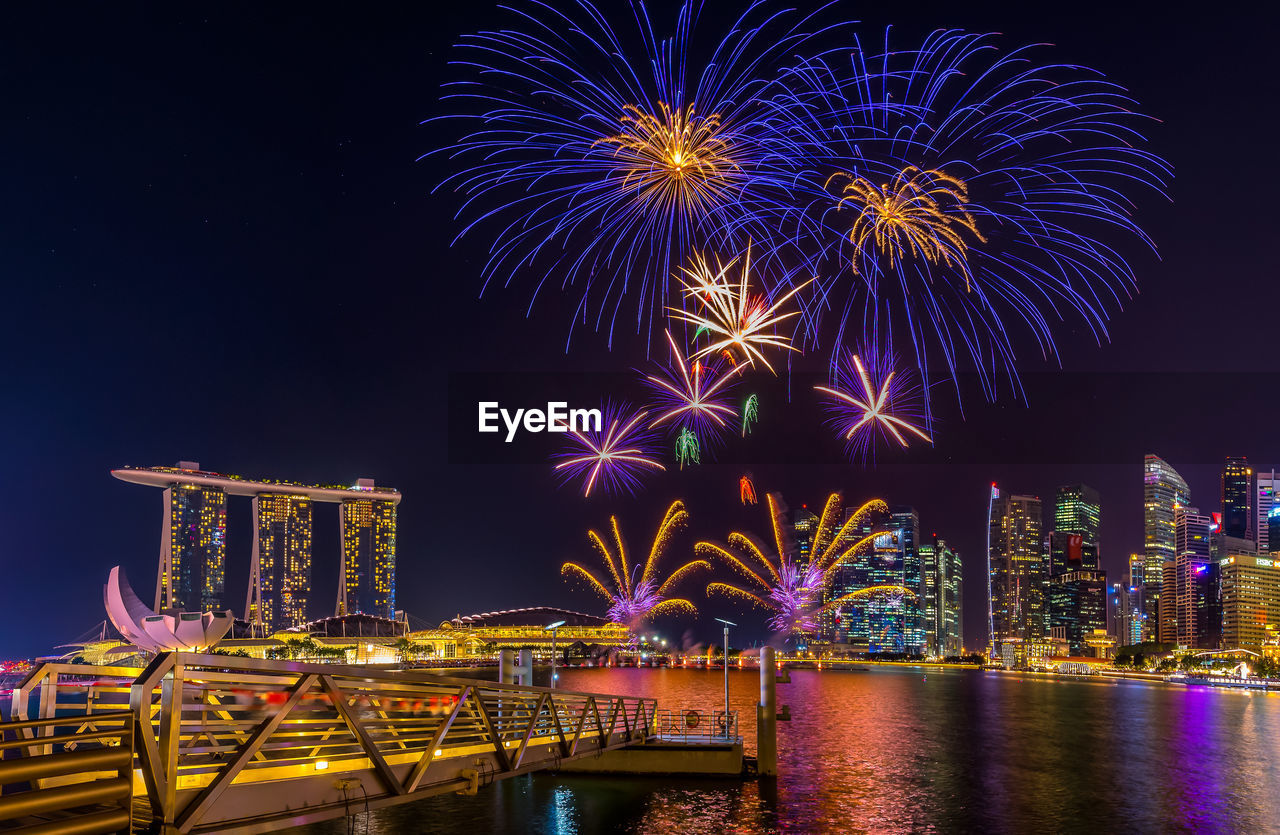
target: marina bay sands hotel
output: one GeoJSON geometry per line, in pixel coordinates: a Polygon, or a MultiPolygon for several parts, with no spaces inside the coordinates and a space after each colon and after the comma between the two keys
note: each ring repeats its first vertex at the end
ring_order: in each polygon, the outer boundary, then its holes
{"type": "Polygon", "coordinates": [[[251,496],[255,535],[252,548],[249,584],[242,618],[266,634],[307,622],[312,593],[312,507],[315,502],[339,504],[342,558],[337,587],[335,614],[342,615],[360,613],[395,618],[396,508],[402,495],[394,489],[376,486],[371,479],[359,479],[354,486],[300,484],[275,480],[256,480],[204,471],[197,462],[181,462],[175,467],[124,468],[111,471],[114,477],[127,482],[164,489],[159,567],[154,608],[193,612],[225,609],[226,496],[251,496]]]}

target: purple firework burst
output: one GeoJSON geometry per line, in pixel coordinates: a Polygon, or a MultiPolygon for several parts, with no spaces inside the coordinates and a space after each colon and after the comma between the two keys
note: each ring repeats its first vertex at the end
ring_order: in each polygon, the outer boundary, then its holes
{"type": "Polygon", "coordinates": [[[834,369],[832,386],[815,386],[815,390],[825,395],[830,424],[846,442],[846,449],[851,457],[866,460],[874,455],[875,447],[881,442],[906,448],[913,439],[933,443],[928,428],[929,421],[922,387],[910,370],[897,368],[896,357],[890,352],[871,349],[860,354],[849,352],[834,369]]]}
{"type": "Polygon", "coordinates": [[[608,493],[633,492],[641,486],[643,476],[653,471],[661,471],[666,469],[655,457],[657,438],[647,422],[648,412],[606,402],[600,408],[600,419],[586,428],[571,428],[566,449],[554,459],[554,471],[568,481],[582,480],[585,498],[597,487],[608,493]]]}

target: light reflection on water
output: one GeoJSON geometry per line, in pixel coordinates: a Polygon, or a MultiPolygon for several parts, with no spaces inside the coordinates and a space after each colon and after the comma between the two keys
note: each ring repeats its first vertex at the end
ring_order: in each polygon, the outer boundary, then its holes
{"type": "MultiPolygon", "coordinates": [[[[876,668],[867,673],[792,671],[792,683],[778,686],[778,703],[791,705],[793,721],[779,724],[779,776],[777,783],[718,779],[594,777],[543,774],[503,781],[473,798],[446,796],[386,809],[352,820],[356,832],[535,833],[575,835],[606,831],[692,835],[719,833],[901,831],[1226,830],[1280,831],[1280,695],[1123,683],[1058,680],[979,672],[876,668]]],[[[723,703],[723,673],[703,670],[598,669],[562,671],[563,688],[656,697],[661,708],[698,707],[707,711],[723,703]]],[[[741,713],[749,750],[754,750],[754,708],[760,688],[756,671],[730,671],[731,701],[741,713]]],[[[336,821],[304,828],[310,834],[346,832],[348,822],[336,821]]]]}

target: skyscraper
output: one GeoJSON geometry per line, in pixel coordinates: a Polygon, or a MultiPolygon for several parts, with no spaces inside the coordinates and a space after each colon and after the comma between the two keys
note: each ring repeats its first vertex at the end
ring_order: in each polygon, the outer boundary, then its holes
{"type": "Polygon", "coordinates": [[[1054,531],[1081,535],[1083,545],[1096,547],[1100,540],[1100,496],[1097,490],[1084,484],[1075,484],[1058,488],[1055,499],[1054,531]]]}
{"type": "Polygon", "coordinates": [[[257,534],[251,559],[249,599],[246,608],[248,622],[264,625],[267,634],[307,622],[311,583],[312,534],[312,500],[306,497],[283,494],[263,494],[252,499],[257,534]]]}
{"type": "MultiPolygon", "coordinates": [[[[175,609],[186,612],[222,610],[225,576],[226,493],[216,487],[185,483],[177,479],[164,490],[164,511],[167,523],[162,529],[162,541],[155,610],[175,609]]],[[[179,469],[198,470],[198,463],[180,462],[179,469]]]]}
{"type": "MultiPolygon", "coordinates": [[[[865,601],[850,601],[848,605],[835,609],[826,609],[819,615],[819,625],[823,639],[832,643],[848,645],[858,651],[869,651],[869,631],[865,601]]],[[[825,603],[870,585],[871,556],[865,550],[842,559],[833,571],[832,580],[824,594],[825,603]]],[[[806,560],[819,520],[817,516],[803,507],[796,515],[794,526],[798,552],[806,560]]],[[[850,527],[838,547],[845,550],[862,538],[871,535],[876,527],[868,515],[858,524],[850,527]]],[[[857,508],[846,508],[841,524],[848,523],[857,508]]]]}
{"type": "Polygon", "coordinates": [[[1217,599],[1217,567],[1211,558],[1211,519],[1194,507],[1184,506],[1175,511],[1175,536],[1177,556],[1174,563],[1171,587],[1162,587],[1162,595],[1172,595],[1171,623],[1167,628],[1170,632],[1161,635],[1161,640],[1190,648],[1215,649],[1220,627],[1220,612],[1217,599]]]}
{"type": "Polygon", "coordinates": [[[1107,626],[1107,585],[1105,572],[1092,570],[1074,570],[1051,578],[1048,585],[1049,630],[1057,629],[1068,642],[1071,655],[1085,655],[1085,638],[1097,630],[1105,630],[1107,626]]]}
{"type": "Polygon", "coordinates": [[[944,656],[960,655],[963,651],[963,586],[961,555],[943,539],[935,537],[933,545],[937,569],[938,623],[938,654],[944,656]]]}
{"type": "Polygon", "coordinates": [[[1152,453],[1144,457],[1144,557],[1142,593],[1147,635],[1159,639],[1160,600],[1164,564],[1174,562],[1176,556],[1175,507],[1191,503],[1186,481],[1165,461],[1152,453]]]}
{"type": "Polygon", "coordinates": [[[341,533],[343,553],[343,568],[337,608],[337,614],[365,613],[390,618],[395,618],[396,512],[395,503],[383,501],[354,500],[343,502],[341,509],[341,533]]]}
{"type": "Polygon", "coordinates": [[[926,593],[922,563],[918,547],[920,540],[919,517],[914,507],[900,506],[890,509],[890,527],[899,533],[902,561],[901,584],[914,593],[903,597],[904,642],[907,652],[925,654],[930,650],[926,644],[926,633],[922,607],[926,593]]]}
{"type": "Polygon", "coordinates": [[[1256,476],[1255,504],[1254,523],[1255,540],[1258,546],[1258,552],[1264,554],[1270,552],[1270,530],[1271,512],[1277,505],[1276,490],[1280,483],[1280,479],[1275,470],[1268,472],[1258,472],[1256,476]]]}
{"type": "MultiPolygon", "coordinates": [[[[1042,515],[1041,501],[1038,497],[1022,495],[1003,495],[993,484],[989,518],[989,550],[992,642],[997,645],[1007,641],[1031,642],[1043,639],[1046,634],[1045,588],[1048,572],[1043,552],[1042,515]]],[[[992,647],[993,654],[999,647],[992,647]]]]}
{"type": "Polygon", "coordinates": [[[1227,457],[1221,478],[1222,526],[1225,535],[1242,539],[1254,539],[1256,521],[1253,515],[1253,500],[1252,471],[1244,457],[1227,457]]]}

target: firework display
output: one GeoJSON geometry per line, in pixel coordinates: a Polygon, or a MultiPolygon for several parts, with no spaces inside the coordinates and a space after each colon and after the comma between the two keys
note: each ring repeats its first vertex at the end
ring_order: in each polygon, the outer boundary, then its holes
{"type": "Polygon", "coordinates": [[[799,314],[798,310],[780,312],[785,304],[811,282],[807,281],[791,289],[772,302],[766,295],[753,293],[751,286],[751,251],[749,247],[744,256],[723,262],[717,259],[714,266],[702,255],[695,256],[690,267],[681,269],[685,277],[681,281],[687,299],[697,304],[694,311],[669,307],[672,317],[692,324],[708,334],[710,343],[695,353],[693,359],[723,353],[735,361],[735,352],[742,354],[742,360],[752,365],[758,362],[770,371],[775,371],[764,355],[764,349],[775,348],[797,351],[788,338],[778,332],[778,327],[799,314]],[[729,274],[741,262],[736,282],[729,274]]]}
{"type": "Polygon", "coordinates": [[[739,488],[740,500],[743,505],[752,504],[757,504],[757,495],[755,486],[750,474],[743,474],[739,480],[739,488]]]}
{"type": "Polygon", "coordinates": [[[671,363],[664,371],[664,376],[649,375],[644,378],[654,392],[654,411],[658,413],[651,425],[655,427],[670,424],[709,440],[717,438],[737,416],[736,410],[725,401],[726,388],[746,366],[736,366],[723,373],[697,359],[690,363],[668,330],[666,335],[671,353],[671,363]]]}
{"type": "Polygon", "coordinates": [[[988,397],[995,397],[1001,377],[1017,383],[1015,333],[1025,332],[1044,357],[1056,358],[1053,325],[1073,315],[1102,342],[1109,316],[1135,288],[1134,274],[1118,247],[1130,241],[1154,248],[1134,218],[1132,191],[1163,194],[1172,169],[1143,147],[1145,118],[1124,89],[1088,68],[1046,61],[1046,46],[1003,49],[995,36],[940,29],[917,46],[884,42],[866,50],[857,39],[848,54],[810,60],[795,71],[811,114],[809,154],[827,193],[811,205],[823,228],[807,267],[822,278],[802,321],[813,333],[833,336],[834,361],[847,338],[886,322],[898,323],[927,389],[931,377],[977,371],[988,397]]]}
{"type": "Polygon", "coordinates": [[[751,430],[754,425],[759,419],[759,396],[753,393],[746,400],[741,411],[742,421],[742,436],[745,437],[751,430]]]}
{"type": "Polygon", "coordinates": [[[1016,394],[1019,340],[1054,360],[1056,323],[1074,318],[1101,343],[1110,316],[1137,286],[1124,253],[1132,242],[1154,248],[1135,218],[1135,194],[1163,194],[1172,173],[1167,163],[1144,148],[1146,119],[1123,88],[1087,68],[1052,60],[1047,46],[1006,47],[993,35],[939,29],[918,43],[891,45],[888,31],[867,49],[845,22],[825,24],[826,7],[806,16],[764,2],[750,3],[718,42],[696,26],[701,3],[683,3],[671,28],[655,27],[642,3],[617,20],[586,0],[562,12],[537,2],[516,3],[513,26],[463,37],[458,65],[473,76],[448,87],[445,98],[473,128],[446,148],[463,166],[445,185],[462,194],[463,235],[489,235],[484,282],[526,274],[538,277],[536,293],[551,280],[576,292],[572,322],[608,331],[610,344],[620,320],[650,340],[665,312],[693,333],[692,359],[713,358],[775,370],[765,352],[822,349],[833,370],[853,343],[896,322],[901,352],[916,365],[927,403],[932,381],[975,371],[987,397],[995,398],[1005,379],[1016,394]],[[751,288],[752,245],[763,268],[751,288]]]}
{"type": "Polygon", "coordinates": [[[607,492],[635,491],[646,472],[666,470],[654,456],[655,436],[646,422],[648,411],[630,412],[626,408],[607,403],[602,406],[602,418],[599,431],[575,430],[568,433],[568,448],[556,460],[553,470],[567,480],[582,480],[584,497],[589,497],[597,484],[607,492]]]}
{"type": "Polygon", "coordinates": [[[676,440],[675,449],[675,454],[682,470],[686,464],[701,464],[699,440],[697,436],[689,427],[681,430],[676,440]]]}
{"type": "Polygon", "coordinates": [[[911,421],[921,419],[919,403],[914,398],[918,390],[912,386],[907,375],[894,369],[892,356],[888,354],[871,354],[867,364],[856,354],[852,354],[837,368],[835,387],[815,386],[815,390],[829,396],[831,400],[828,408],[832,416],[832,422],[845,441],[851,455],[866,457],[871,451],[875,442],[882,434],[905,448],[908,444],[908,433],[930,444],[932,440],[926,431],[911,421]]]}
{"type": "Polygon", "coordinates": [[[671,28],[655,28],[643,3],[630,4],[630,16],[580,0],[562,10],[531,0],[514,4],[508,27],[463,36],[454,65],[467,77],[446,86],[443,98],[470,130],[442,151],[462,163],[461,171],[442,185],[463,195],[461,236],[485,234],[489,241],[484,283],[524,273],[538,277],[535,297],[553,273],[579,296],[572,319],[612,333],[625,308],[633,330],[644,331],[668,303],[669,277],[691,252],[707,247],[735,249],[776,232],[777,219],[790,211],[789,186],[803,161],[802,149],[785,129],[788,93],[777,80],[819,28],[809,16],[749,3],[718,40],[697,26],[701,2],[682,3],[671,28]]]}
{"type": "Polygon", "coordinates": [[[578,563],[567,562],[562,565],[561,575],[582,580],[608,604],[608,620],[637,628],[644,622],[665,613],[680,612],[696,614],[696,607],[687,599],[670,597],[671,592],[681,580],[698,570],[712,568],[706,560],[696,559],[683,564],[661,580],[658,570],[658,563],[674,532],[686,526],[689,516],[682,501],[676,500],[667,509],[655,535],[647,557],[643,564],[630,564],[616,515],[609,518],[613,551],[597,531],[589,530],[588,537],[607,569],[607,574],[599,576],[578,563]]]}
{"type": "Polygon", "coordinates": [[[744,578],[745,584],[714,582],[707,586],[707,595],[717,593],[744,600],[769,612],[768,628],[787,637],[799,637],[815,633],[818,627],[817,616],[826,609],[836,605],[836,601],[824,604],[822,599],[841,561],[871,544],[878,534],[855,538],[851,533],[869,514],[888,512],[885,503],[877,499],[866,502],[839,525],[843,502],[840,493],[830,494],[819,520],[807,563],[801,564],[787,534],[789,527],[785,507],[779,494],[770,492],[766,497],[771,526],[772,542],[769,546],[747,534],[732,531],[724,544],[702,541],[695,544],[695,553],[722,561],[744,578]]]}

